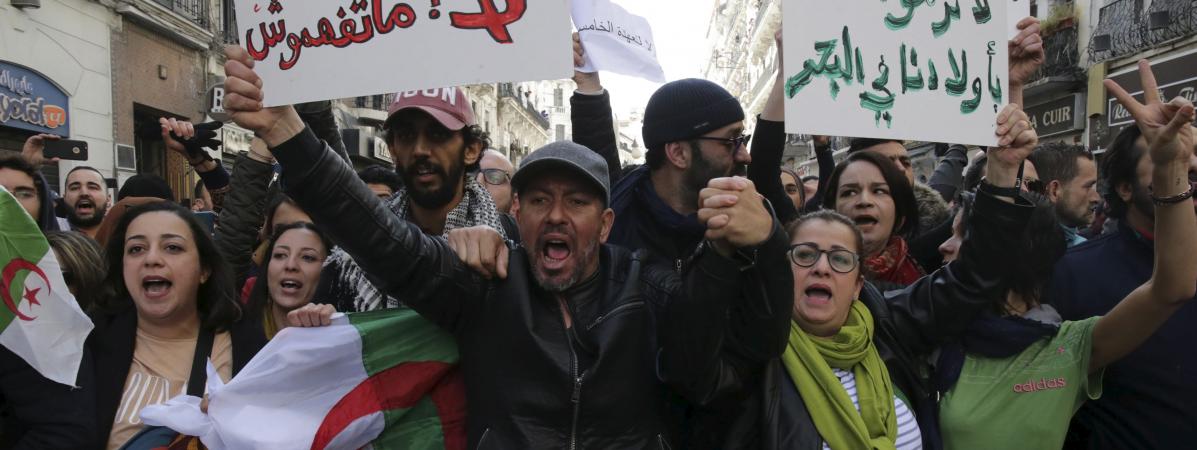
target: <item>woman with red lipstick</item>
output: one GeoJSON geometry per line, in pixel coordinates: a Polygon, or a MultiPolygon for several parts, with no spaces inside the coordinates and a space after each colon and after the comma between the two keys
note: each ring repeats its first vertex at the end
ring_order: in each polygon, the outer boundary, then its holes
{"type": "Polygon", "coordinates": [[[326,236],[310,222],[295,222],[278,227],[267,248],[267,261],[263,276],[258,278],[249,299],[250,316],[260,321],[267,339],[271,339],[288,324],[287,313],[312,302],[320,277],[323,263],[332,247],[326,236]]]}
{"type": "Polygon", "coordinates": [[[228,381],[266,342],[258,324],[243,320],[230,271],[211,238],[188,210],[169,202],[155,202],[130,209],[121,219],[108,243],[105,257],[109,272],[104,284],[116,295],[102,302],[93,318],[96,327],[89,339],[88,346],[96,366],[96,419],[100,437],[109,449],[119,448],[142,428],[139,411],[147,405],[161,403],[183,393],[202,397],[206,380],[206,361],[210,360],[223,380],[228,381]]]}
{"type": "Polygon", "coordinates": [[[836,211],[852,220],[863,235],[862,263],[868,280],[878,284],[882,290],[905,287],[926,274],[910,253],[906,237],[917,235],[918,221],[918,208],[913,189],[902,171],[891,160],[874,152],[861,151],[853,153],[834,170],[829,179],[830,193],[824,197],[824,208],[836,211]]]}

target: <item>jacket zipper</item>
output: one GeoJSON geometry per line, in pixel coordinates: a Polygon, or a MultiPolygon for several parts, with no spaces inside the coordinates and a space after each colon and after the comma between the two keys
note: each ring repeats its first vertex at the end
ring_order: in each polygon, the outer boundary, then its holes
{"type": "Polygon", "coordinates": [[[644,302],[642,301],[637,301],[624,304],[617,307],[600,316],[586,328],[589,331],[610,317],[621,311],[635,307],[643,306],[644,302]]]}
{"type": "Polygon", "coordinates": [[[681,274],[682,273],[683,265],[683,259],[679,258],[675,260],[675,270],[677,274],[681,274]]]}
{"type": "MultiPolygon", "coordinates": [[[[577,433],[578,421],[580,413],[580,393],[584,374],[579,374],[578,367],[577,357],[570,330],[565,325],[563,316],[562,323],[570,354],[571,373],[574,383],[571,395],[571,403],[573,403],[573,409],[569,447],[570,450],[576,450],[577,446],[577,433]]],[[[557,302],[562,309],[563,314],[568,313],[567,305],[562,301],[557,302]]]]}

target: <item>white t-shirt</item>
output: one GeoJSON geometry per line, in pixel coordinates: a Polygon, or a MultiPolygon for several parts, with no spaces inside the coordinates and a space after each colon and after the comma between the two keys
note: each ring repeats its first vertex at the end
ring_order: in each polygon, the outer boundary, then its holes
{"type": "MultiPolygon", "coordinates": [[[[915,416],[901,399],[896,396],[894,398],[898,430],[895,446],[897,450],[922,450],[921,433],[915,416]]],[[[849,395],[859,413],[860,408],[854,373],[832,367],[833,372],[839,379],[842,385],[849,395]]],[[[830,450],[828,444],[824,441],[823,449],[830,450]]]]}

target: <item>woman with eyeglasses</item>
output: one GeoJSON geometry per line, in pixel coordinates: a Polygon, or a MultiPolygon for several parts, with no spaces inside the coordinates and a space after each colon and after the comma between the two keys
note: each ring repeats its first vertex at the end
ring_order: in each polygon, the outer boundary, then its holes
{"type": "MultiPolygon", "coordinates": [[[[789,226],[791,267],[794,279],[791,329],[784,355],[768,363],[757,380],[744,382],[746,399],[736,407],[725,407],[721,412],[727,420],[701,433],[696,448],[795,449],[942,448],[936,417],[936,399],[929,356],[942,344],[963,331],[966,323],[1005,291],[1004,268],[1019,262],[1004,249],[1021,236],[1033,208],[1001,193],[979,193],[966,239],[968,243],[956,261],[902,289],[883,294],[873,282],[866,280],[868,239],[853,219],[828,209],[803,216],[789,226]]],[[[1009,134],[1008,147],[991,151],[1025,158],[1037,141],[1028,125],[1008,126],[1026,117],[1014,106],[999,116],[999,129],[1009,134]]],[[[991,182],[1013,186],[1016,175],[1001,160],[991,163],[991,182]]],[[[857,163],[873,166],[872,160],[857,163]]]]}

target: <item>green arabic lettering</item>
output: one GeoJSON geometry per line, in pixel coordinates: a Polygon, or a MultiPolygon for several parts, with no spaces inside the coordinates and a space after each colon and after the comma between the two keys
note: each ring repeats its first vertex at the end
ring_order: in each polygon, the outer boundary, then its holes
{"type": "MultiPolygon", "coordinates": [[[[844,54],[844,65],[840,72],[841,77],[848,82],[851,83],[853,76],[853,49],[851,45],[851,39],[848,27],[844,26],[842,30],[842,35],[844,54]]],[[[836,58],[836,62],[839,63],[839,57],[837,54],[836,58]]]]}
{"type": "Polygon", "coordinates": [[[964,100],[961,102],[960,109],[963,114],[968,114],[974,112],[978,107],[981,101],[982,82],[979,77],[974,79],[972,86],[972,90],[974,95],[974,99],[964,100]]]}
{"type": "Polygon", "coordinates": [[[959,0],[957,0],[954,6],[950,4],[945,0],[944,4],[945,14],[943,20],[931,24],[933,36],[938,37],[946,33],[950,26],[953,19],[958,20],[960,19],[960,13],[959,0]]]}
{"type": "Polygon", "coordinates": [[[900,66],[902,81],[902,93],[904,94],[909,90],[918,90],[923,88],[924,84],[924,80],[922,74],[921,69],[918,69],[917,55],[917,51],[913,46],[910,50],[910,56],[909,61],[911,66],[915,68],[917,74],[912,76],[908,75],[907,62],[907,57],[906,44],[903,43],[900,48],[901,53],[900,60],[900,66]]]}
{"type": "Polygon", "coordinates": [[[976,0],[976,6],[972,8],[974,18],[977,24],[983,24],[988,23],[991,19],[991,12],[989,4],[989,0],[976,0]]]}
{"type": "Polygon", "coordinates": [[[789,78],[786,83],[785,88],[786,94],[788,98],[792,98],[806,86],[810,83],[814,75],[821,74],[826,72],[827,62],[834,50],[838,40],[833,39],[828,41],[816,41],[813,48],[822,55],[819,62],[815,63],[813,59],[808,59],[803,63],[804,69],[800,73],[789,78]]]}
{"type": "Polygon", "coordinates": [[[875,120],[875,124],[880,125],[880,120],[885,119],[887,126],[892,126],[892,117],[888,111],[894,107],[894,95],[887,87],[889,75],[889,69],[882,54],[881,60],[878,66],[880,73],[878,77],[872,82],[873,89],[884,93],[884,96],[867,91],[860,93],[861,107],[874,112],[875,120]]]}
{"type": "Polygon", "coordinates": [[[988,74],[987,79],[990,93],[996,105],[1002,103],[1002,90],[1000,77],[995,77],[993,71],[993,60],[996,53],[995,47],[997,42],[989,40],[987,53],[988,55],[988,74]]]}
{"type": "Polygon", "coordinates": [[[952,49],[949,49],[949,62],[954,76],[945,81],[945,89],[949,95],[958,96],[963,94],[967,86],[968,71],[967,68],[968,63],[966,51],[961,49],[961,59],[962,63],[959,67],[952,49]]]}
{"type": "Polygon", "coordinates": [[[906,14],[902,17],[897,17],[888,12],[884,21],[887,27],[891,30],[899,30],[908,26],[913,17],[915,8],[928,0],[901,0],[901,6],[906,9],[906,14]]]}
{"type": "Polygon", "coordinates": [[[928,58],[929,71],[928,84],[928,90],[937,90],[939,85],[939,80],[936,68],[934,62],[928,58]]]}

